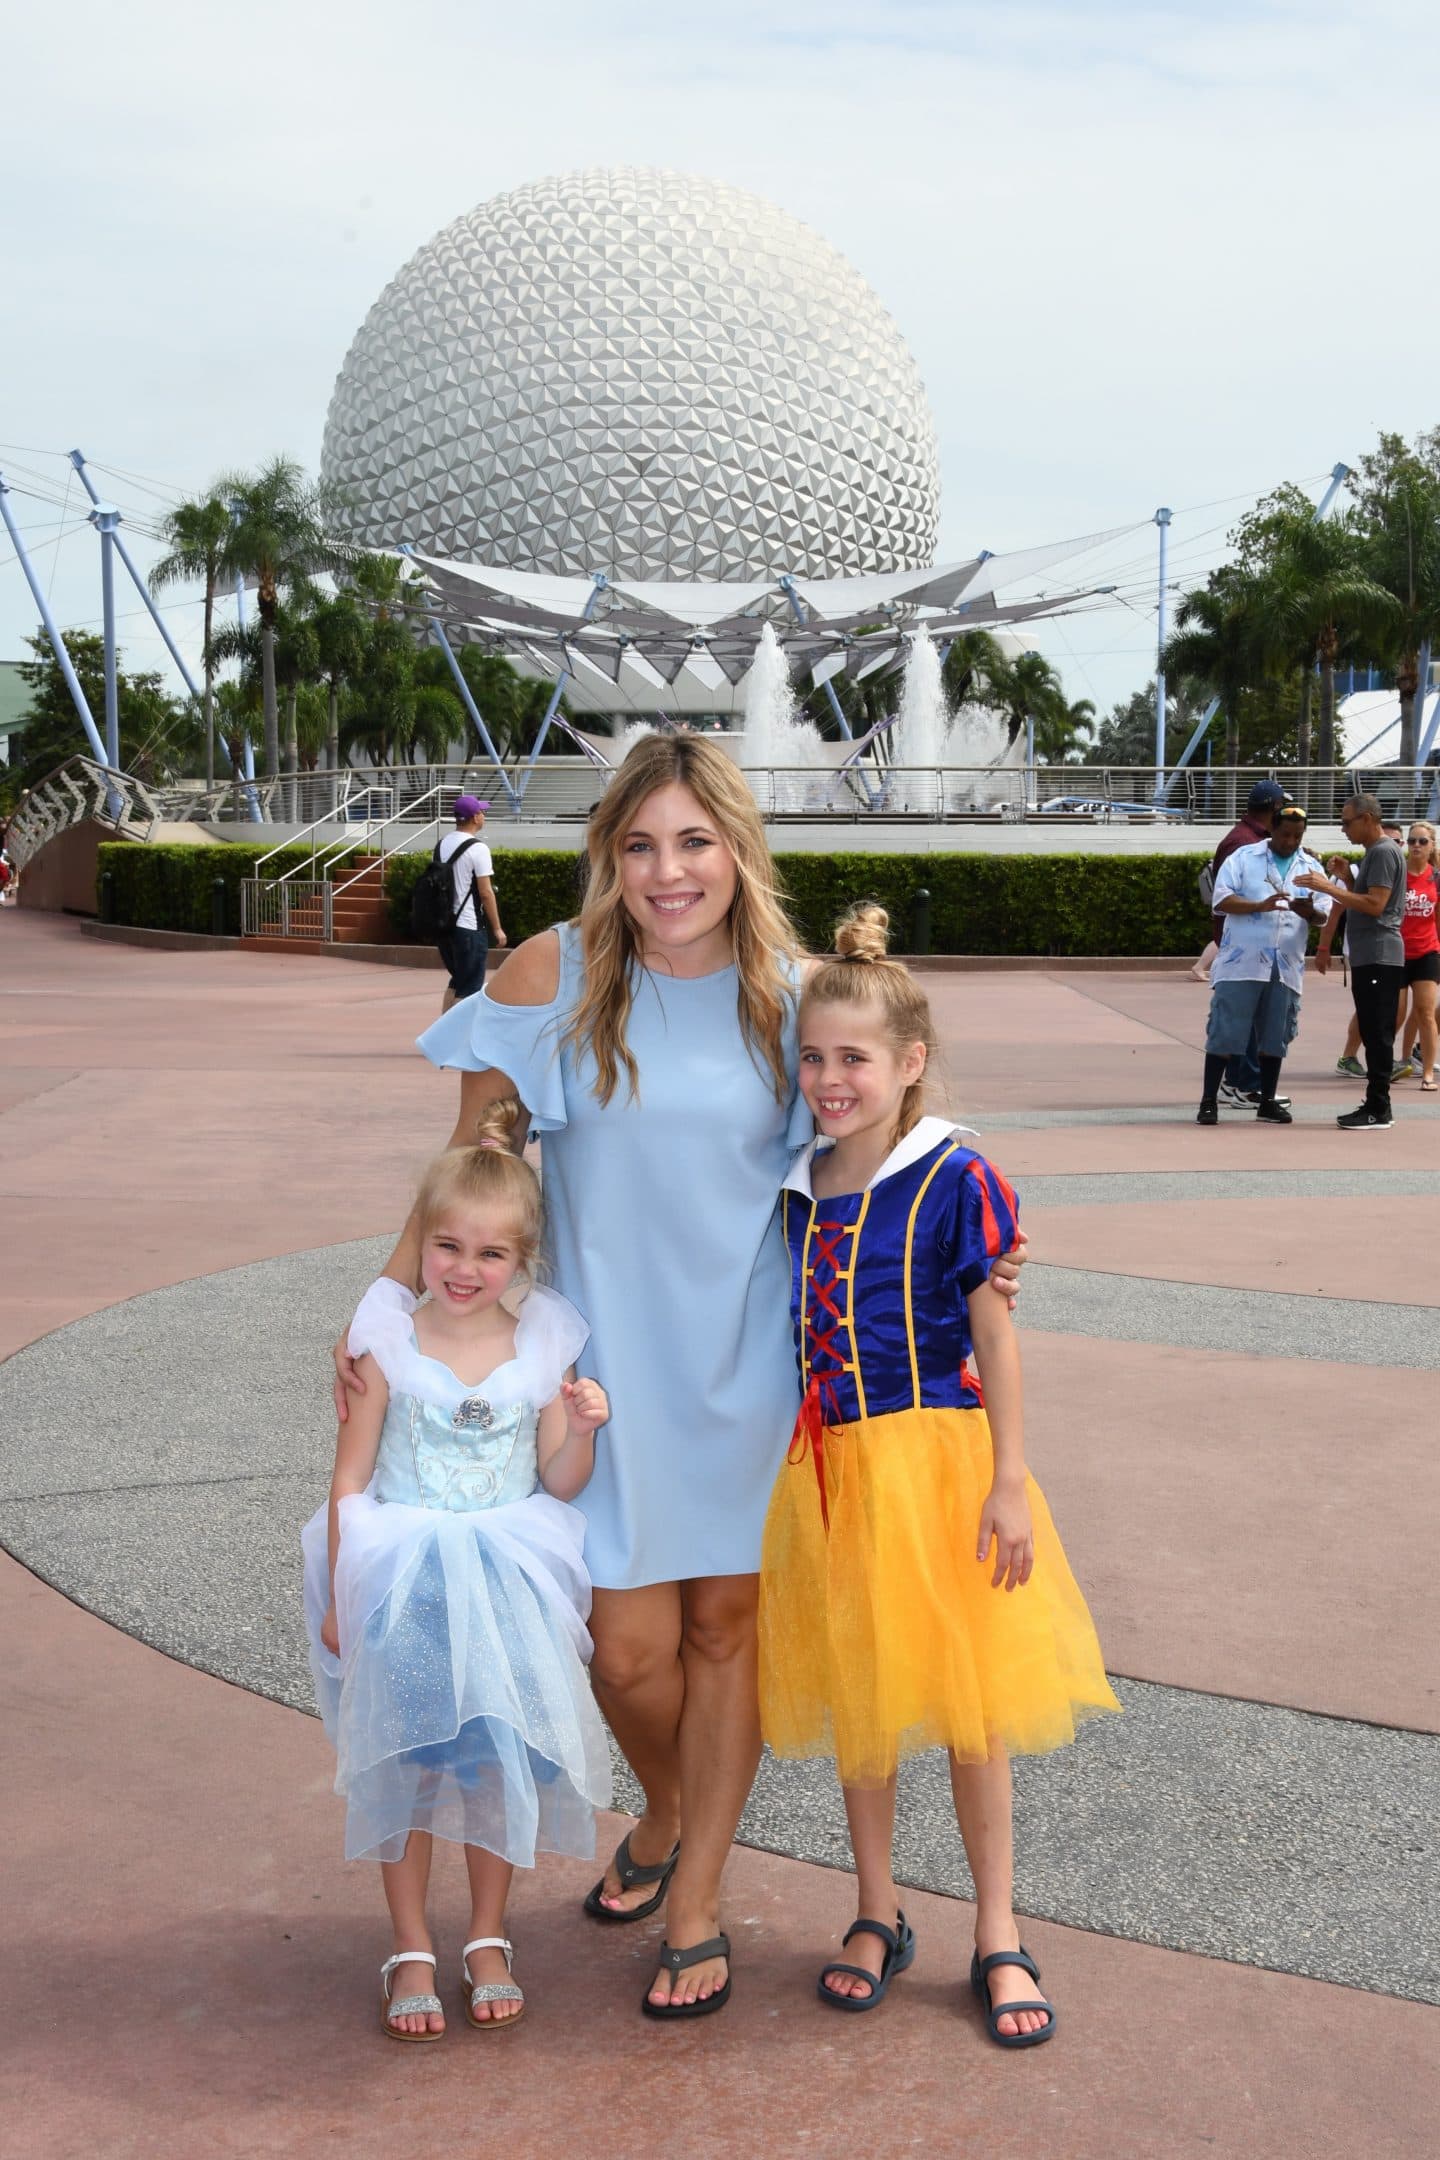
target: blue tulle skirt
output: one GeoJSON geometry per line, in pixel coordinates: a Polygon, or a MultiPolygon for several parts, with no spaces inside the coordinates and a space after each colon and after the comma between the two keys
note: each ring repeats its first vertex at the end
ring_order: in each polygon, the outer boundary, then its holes
{"type": "Polygon", "coordinates": [[[352,1496],[341,1502],[341,1541],[335,1588],[341,1650],[338,1660],[321,1645],[318,1632],[328,1602],[327,1513],[320,1509],[303,1532],[307,1621],[318,1705],[337,1754],[336,1790],[346,1798],[346,1856],[399,1860],[411,1829],[486,1848],[516,1865],[531,1866],[541,1850],[588,1857],[594,1852],[594,1811],[610,1800],[610,1753],[587,1676],[589,1586],[581,1555],[584,1522],[573,1508],[538,1493],[505,1506],[477,1512],[444,1511],[352,1496]]]}

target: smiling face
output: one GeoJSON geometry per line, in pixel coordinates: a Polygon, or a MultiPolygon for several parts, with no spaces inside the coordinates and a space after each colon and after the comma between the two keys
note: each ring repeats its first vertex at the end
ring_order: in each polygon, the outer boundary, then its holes
{"type": "Polygon", "coordinates": [[[735,858],[716,825],[691,790],[678,781],[657,788],[641,802],[629,827],[620,837],[619,866],[622,904],[635,926],[644,958],[666,960],[686,972],[702,973],[725,966],[732,956],[729,919],[739,880],[735,858]]]}
{"type": "Polygon", "coordinates": [[[452,1200],[433,1217],[422,1240],[421,1276],[438,1312],[451,1316],[483,1312],[494,1306],[513,1280],[523,1261],[522,1242],[508,1210],[496,1206],[452,1200]]]}
{"type": "Polygon", "coordinates": [[[821,1134],[848,1143],[865,1140],[888,1145],[906,1090],[923,1076],[927,1055],[925,1044],[919,1040],[897,1049],[892,1042],[880,1004],[866,1000],[805,1005],[800,1016],[800,1088],[821,1134]]]}

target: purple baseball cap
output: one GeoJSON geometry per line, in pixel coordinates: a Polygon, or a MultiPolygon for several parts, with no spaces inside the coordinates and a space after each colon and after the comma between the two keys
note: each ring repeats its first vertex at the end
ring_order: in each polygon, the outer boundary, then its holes
{"type": "Polygon", "coordinates": [[[457,823],[467,821],[479,814],[488,812],[489,803],[469,794],[462,794],[456,798],[454,806],[454,816],[457,823]]]}

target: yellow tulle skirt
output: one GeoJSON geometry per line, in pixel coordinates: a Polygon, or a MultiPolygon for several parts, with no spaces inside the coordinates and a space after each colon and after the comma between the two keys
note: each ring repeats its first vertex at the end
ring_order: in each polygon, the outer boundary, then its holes
{"type": "Polygon", "coordinates": [[[975,1560],[980,1514],[992,1481],[992,1445],[983,1409],[909,1411],[828,1429],[822,1438],[827,1531],[812,1448],[793,1449],[772,1495],[764,1534],[760,1598],[760,1692],[763,1735],[777,1757],[833,1756],[845,1784],[883,1783],[906,1755],[943,1746],[963,1761],[986,1761],[998,1750],[1043,1754],[1070,1743],[1085,1718],[1121,1709],[1106,1677],[1096,1632],[1038,1486],[1027,1482],[1036,1546],[1030,1582],[1011,1592],[992,1587],[993,1558],[975,1560]]]}

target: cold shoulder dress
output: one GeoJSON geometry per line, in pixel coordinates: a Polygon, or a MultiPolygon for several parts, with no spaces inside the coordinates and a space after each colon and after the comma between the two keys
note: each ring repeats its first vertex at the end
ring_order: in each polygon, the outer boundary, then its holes
{"type": "Polygon", "coordinates": [[[586,1518],[585,1558],[596,1587],[621,1588],[758,1570],[765,1509],[792,1431],[799,1398],[789,1316],[788,1263],[777,1221],[777,1195],[795,1148],[811,1138],[813,1125],[798,1092],[794,1008],[786,1028],[787,1095],[777,1102],[770,1074],[741,1035],[734,966],[694,980],[638,970],[627,1038],[640,1072],[638,1098],[621,1082],[608,1106],[598,1103],[589,1057],[579,1062],[562,1039],[584,981],[579,933],[559,925],[560,975],[556,998],[543,1006],[502,1006],[483,992],[457,1004],[418,1040],[438,1067],[504,1072],[541,1136],[550,1281],[586,1315],[592,1336],[577,1365],[609,1392],[613,1419],[598,1433],[595,1475],[575,1502],[586,1518]]]}

